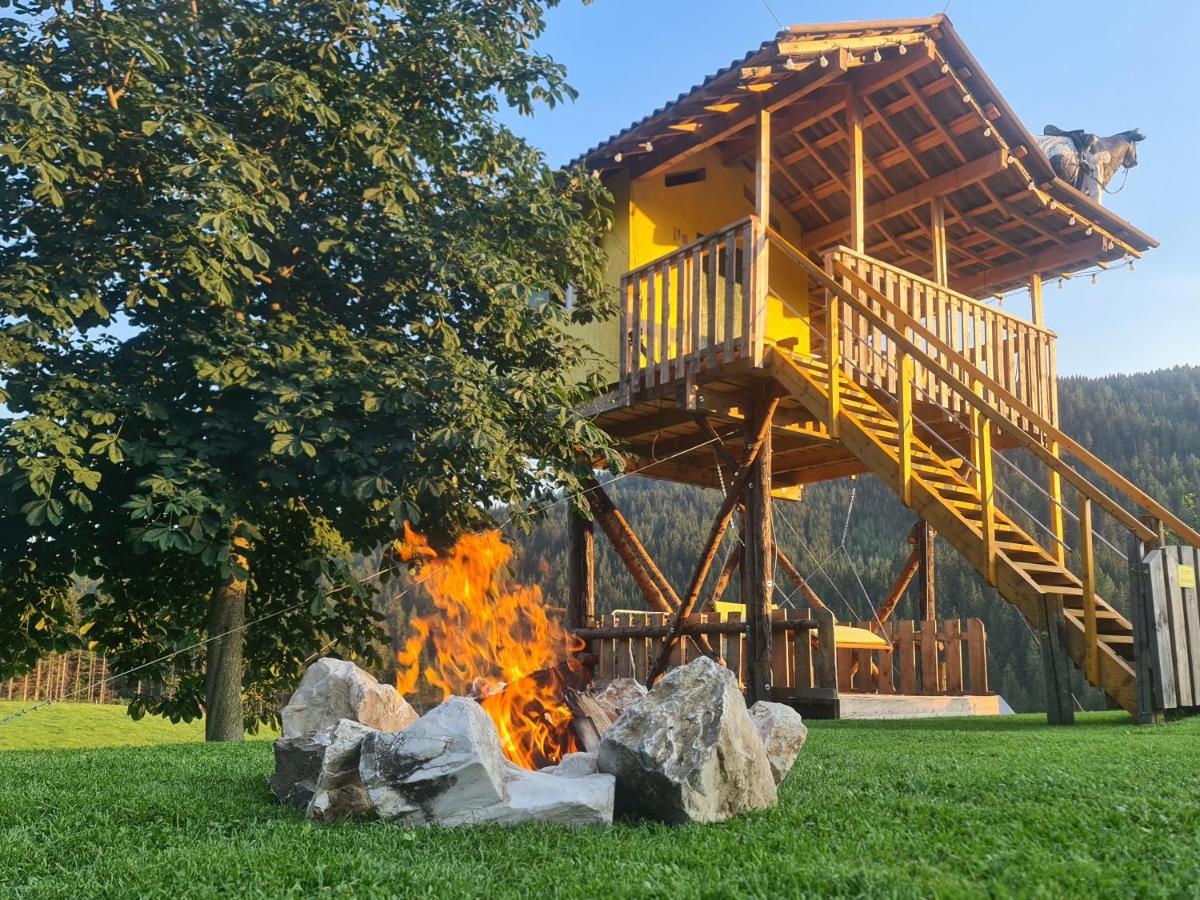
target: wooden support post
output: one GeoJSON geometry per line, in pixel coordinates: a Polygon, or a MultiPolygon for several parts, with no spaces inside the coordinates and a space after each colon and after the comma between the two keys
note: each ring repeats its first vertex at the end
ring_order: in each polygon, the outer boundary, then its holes
{"type": "Polygon", "coordinates": [[[753,296],[743,301],[752,303],[750,320],[751,360],[753,365],[758,366],[762,364],[767,312],[767,292],[769,284],[769,244],[767,232],[770,223],[771,185],[771,114],[769,110],[763,110],[758,113],[757,124],[757,150],[755,160],[755,211],[757,219],[757,228],[753,236],[753,296]]]}
{"type": "Polygon", "coordinates": [[[865,253],[865,208],[864,185],[863,117],[862,104],[856,94],[854,85],[850,82],[846,90],[846,126],[849,169],[848,176],[848,183],[850,190],[850,246],[856,253],[865,253]]]}
{"type": "Polygon", "coordinates": [[[839,422],[841,406],[840,393],[839,370],[841,366],[841,329],[840,314],[841,300],[830,290],[828,296],[827,323],[827,353],[828,373],[827,392],[829,400],[829,411],[828,430],[831,437],[836,439],[839,435],[839,422]]]}
{"type": "Polygon", "coordinates": [[[927,522],[921,521],[919,525],[918,540],[918,548],[920,552],[918,613],[921,620],[937,620],[936,589],[936,533],[927,522]]]}
{"type": "Polygon", "coordinates": [[[709,609],[715,608],[715,603],[719,601],[727,588],[733,573],[741,565],[743,548],[740,543],[732,548],[729,553],[711,593],[709,601],[705,606],[709,609]]]}
{"type": "Polygon", "coordinates": [[[948,285],[948,258],[945,223],[945,202],[942,196],[934,196],[930,202],[931,237],[933,256],[933,280],[940,285],[948,285]]]}
{"type": "MultiPolygon", "coordinates": [[[[570,506],[567,511],[569,532],[568,559],[568,593],[565,618],[568,629],[576,629],[591,625],[595,615],[594,574],[595,570],[594,529],[593,523],[570,506]]],[[[592,652],[589,646],[586,651],[592,652]]]]}
{"type": "Polygon", "coordinates": [[[1079,525],[1080,532],[1079,543],[1085,634],[1084,663],[1084,672],[1089,683],[1097,687],[1101,685],[1098,640],[1096,593],[1096,576],[1093,543],[1092,507],[1090,497],[1080,494],[1079,525]]]}
{"type": "Polygon", "coordinates": [[[1071,662],[1067,652],[1061,598],[1053,595],[1041,595],[1041,620],[1038,624],[1046,687],[1047,718],[1050,725],[1074,725],[1074,707],[1070,681],[1071,662]]]}
{"type": "Polygon", "coordinates": [[[1042,279],[1041,275],[1036,273],[1030,276],[1030,292],[1031,310],[1030,321],[1035,325],[1039,327],[1044,327],[1044,311],[1043,306],[1042,279]]]}
{"type": "MultiPolygon", "coordinates": [[[[748,653],[747,678],[748,701],[770,700],[772,668],[771,602],[774,591],[774,540],[772,530],[772,430],[770,422],[777,401],[772,403],[760,398],[753,406],[749,422],[763,426],[755,420],[765,419],[766,427],[760,448],[751,465],[751,476],[745,488],[746,530],[744,537],[743,564],[748,576],[746,582],[749,589],[744,599],[748,625],[747,646],[748,653]]],[[[752,441],[756,435],[748,431],[747,440],[752,441]]]]}
{"type": "Polygon", "coordinates": [[[970,693],[980,695],[989,693],[989,687],[987,661],[987,643],[986,632],[983,622],[976,618],[967,619],[968,667],[970,693]]]}
{"type": "MultiPolygon", "coordinates": [[[[597,522],[635,582],[650,607],[658,612],[673,613],[679,609],[680,600],[626,521],[602,487],[592,479],[586,483],[585,497],[597,522]]],[[[706,638],[698,637],[693,639],[700,651],[716,659],[716,653],[706,638]]]]}
{"type": "Polygon", "coordinates": [[[1135,657],[1135,686],[1137,694],[1137,720],[1139,724],[1156,724],[1165,720],[1162,705],[1156,697],[1155,684],[1157,667],[1154,628],[1154,614],[1148,568],[1143,562],[1147,552],[1146,544],[1134,534],[1130,534],[1130,543],[1128,553],[1128,564],[1135,657]]]}
{"type": "Polygon", "coordinates": [[[899,457],[902,500],[906,506],[912,507],[912,461],[914,424],[913,419],[913,359],[908,353],[900,353],[899,358],[898,412],[899,422],[899,457]]]}
{"type": "MultiPolygon", "coordinates": [[[[1048,482],[1049,525],[1053,536],[1053,546],[1050,553],[1060,565],[1065,564],[1066,555],[1063,504],[1062,480],[1060,472],[1054,468],[1050,468],[1048,482]]],[[[1056,440],[1050,443],[1050,452],[1055,459],[1060,458],[1060,449],[1056,440]]]]}
{"type": "MultiPolygon", "coordinates": [[[[996,509],[990,420],[973,409],[972,414],[976,455],[975,463],[978,476],[978,487],[981,499],[981,527],[984,555],[984,573],[988,584],[995,586],[997,582],[997,560],[995,530],[996,509]]],[[[982,396],[982,391],[978,383],[975,384],[975,394],[982,396]]]]}
{"type": "Polygon", "coordinates": [[[754,464],[765,442],[769,440],[773,415],[779,403],[779,396],[775,395],[761,407],[753,434],[748,436],[745,454],[741,467],[736,474],[714,521],[686,592],[671,620],[671,626],[657,660],[648,674],[648,684],[652,684],[665,670],[677,641],[680,626],[691,615],[721,541],[730,523],[734,509],[755,472],[754,464]]]}

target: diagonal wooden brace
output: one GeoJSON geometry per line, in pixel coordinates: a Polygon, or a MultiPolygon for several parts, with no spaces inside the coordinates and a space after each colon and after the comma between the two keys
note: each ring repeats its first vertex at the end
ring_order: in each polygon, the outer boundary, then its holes
{"type": "Polygon", "coordinates": [[[768,433],[772,426],[774,413],[780,398],[776,396],[769,400],[757,424],[753,438],[746,449],[743,461],[730,486],[711,528],[700,558],[695,568],[686,595],[675,613],[657,659],[647,676],[647,685],[651,687],[665,669],[669,661],[672,650],[680,635],[680,627],[693,611],[714,558],[731,521],[733,513],[742,497],[753,471],[753,465],[768,433]]]}

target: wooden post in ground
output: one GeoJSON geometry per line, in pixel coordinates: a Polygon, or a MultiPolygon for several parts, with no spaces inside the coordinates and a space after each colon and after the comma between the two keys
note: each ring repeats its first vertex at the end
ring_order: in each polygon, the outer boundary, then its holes
{"type": "Polygon", "coordinates": [[[935,576],[936,564],[935,553],[936,533],[928,523],[922,520],[918,524],[918,547],[920,558],[918,573],[918,611],[920,620],[937,620],[936,589],[936,580],[935,576]]]}
{"type": "MultiPolygon", "coordinates": [[[[566,608],[566,624],[569,629],[575,629],[592,624],[595,614],[594,577],[595,559],[593,522],[582,515],[573,507],[569,507],[567,512],[569,533],[568,544],[568,594],[566,608]]],[[[585,650],[592,652],[589,645],[585,650]]]]}
{"type": "MultiPolygon", "coordinates": [[[[745,490],[746,528],[744,539],[743,561],[748,592],[744,599],[748,624],[747,645],[749,661],[747,668],[747,698],[750,703],[770,699],[772,668],[771,602],[774,590],[774,545],[771,509],[772,430],[768,424],[759,452],[751,465],[752,473],[745,490]]],[[[771,417],[774,406],[760,400],[754,404],[748,424],[754,430],[762,416],[771,417]]],[[[748,431],[747,440],[753,440],[754,432],[748,431]]]]}
{"type": "Polygon", "coordinates": [[[1050,725],[1074,725],[1074,707],[1070,681],[1071,661],[1067,652],[1061,598],[1053,595],[1043,595],[1041,599],[1041,620],[1038,624],[1046,687],[1047,720],[1050,725]]]}

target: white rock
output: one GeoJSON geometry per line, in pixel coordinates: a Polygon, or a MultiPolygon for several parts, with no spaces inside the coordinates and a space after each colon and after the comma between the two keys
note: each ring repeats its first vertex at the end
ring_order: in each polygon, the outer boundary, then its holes
{"type": "Polygon", "coordinates": [[[671,823],[723,821],[743,811],[768,808],[777,804],[777,792],[763,742],[748,713],[733,673],[705,657],[671,671],[640,701],[629,707],[604,737],[599,750],[598,769],[617,777],[616,811],[639,814],[671,823]]]}
{"type": "Polygon", "coordinates": [[[647,687],[633,678],[615,678],[606,685],[602,690],[595,692],[591,695],[612,720],[616,721],[625,710],[647,695],[647,687]]]}
{"type": "Polygon", "coordinates": [[[318,821],[329,822],[345,818],[369,816],[373,808],[359,774],[360,753],[362,740],[376,730],[351,720],[343,718],[332,731],[312,798],[307,808],[307,816],[318,821]]]}
{"type": "Polygon", "coordinates": [[[586,826],[612,824],[616,782],[613,776],[605,774],[580,775],[563,777],[541,771],[529,771],[507,762],[505,776],[508,799],[486,810],[477,821],[510,825],[534,821],[566,826],[586,826]]]}
{"type": "Polygon", "coordinates": [[[479,821],[483,811],[508,799],[505,784],[505,763],[496,727],[477,702],[457,696],[446,701],[400,733],[370,733],[362,743],[360,766],[361,779],[379,817],[409,825],[436,823],[450,825],[479,821]]]}
{"type": "Polygon", "coordinates": [[[765,701],[759,701],[749,708],[749,713],[763,741],[776,785],[780,785],[793,766],[807,739],[808,730],[799,713],[792,708],[783,704],[765,701]]]}
{"type": "Polygon", "coordinates": [[[375,678],[349,661],[323,657],[306,670],[299,686],[281,713],[282,735],[287,738],[334,728],[341,719],[349,719],[382,731],[399,731],[417,720],[417,714],[392,686],[380,684],[375,678]]]}
{"type": "Polygon", "coordinates": [[[597,774],[597,753],[580,751],[568,754],[562,758],[558,764],[542,768],[540,772],[546,774],[551,774],[563,777],[579,777],[597,774]]]}
{"type": "MultiPolygon", "coordinates": [[[[364,787],[379,817],[406,825],[518,824],[532,820],[567,825],[607,824],[612,821],[616,781],[610,774],[580,774],[570,777],[524,770],[503,758],[499,734],[491,720],[475,701],[465,698],[451,698],[400,733],[373,732],[363,739],[359,769],[364,787]]],[[[581,762],[570,762],[569,768],[582,768],[581,762]]]]}

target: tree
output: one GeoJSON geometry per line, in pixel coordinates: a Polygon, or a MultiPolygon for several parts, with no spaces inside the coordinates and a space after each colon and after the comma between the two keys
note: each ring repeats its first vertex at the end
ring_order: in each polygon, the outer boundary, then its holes
{"type": "Polygon", "coordinates": [[[350,558],[390,539],[403,519],[438,539],[488,522],[486,509],[578,485],[580,455],[608,452],[604,435],[572,411],[591,387],[571,377],[582,357],[564,326],[609,310],[598,239],[609,218],[603,188],[589,172],[557,172],[497,120],[502,102],[525,112],[572,97],[561,66],[530,48],[555,0],[270,0],[25,2],[0,23],[0,401],[8,410],[0,421],[0,678],[77,639],[67,600],[70,586],[85,575],[101,585],[83,604],[84,630],[125,671],[209,636],[206,649],[153,664],[139,676],[170,685],[162,698],[138,697],[131,708],[186,719],[205,714],[209,739],[240,739],[244,698],[254,725],[309,656],[331,645],[348,654],[365,653],[376,631],[368,584],[346,580],[350,558]],[[562,299],[567,283],[576,289],[570,310],[562,299]]]}

